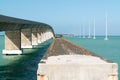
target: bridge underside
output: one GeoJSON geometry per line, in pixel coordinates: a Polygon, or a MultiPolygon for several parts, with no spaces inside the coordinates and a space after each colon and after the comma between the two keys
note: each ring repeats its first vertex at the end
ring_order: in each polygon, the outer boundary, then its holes
{"type": "Polygon", "coordinates": [[[5,31],[5,49],[3,50],[3,54],[22,54],[22,48],[32,48],[34,44],[35,45],[39,45],[37,44],[42,43],[45,41],[54,37],[54,33],[52,27],[51,27],[48,25],[44,23],[35,22],[26,20],[19,19],[5,16],[1,15],[0,16],[0,31],[5,31]]]}

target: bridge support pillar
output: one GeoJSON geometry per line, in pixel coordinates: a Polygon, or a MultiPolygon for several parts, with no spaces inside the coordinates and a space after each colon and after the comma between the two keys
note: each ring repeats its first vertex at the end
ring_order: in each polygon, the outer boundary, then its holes
{"type": "Polygon", "coordinates": [[[44,28],[40,28],[40,30],[39,28],[37,33],[38,39],[38,43],[42,43],[47,40],[53,37],[54,37],[52,32],[50,31],[45,30],[44,28]]]}
{"type": "Polygon", "coordinates": [[[38,45],[38,41],[37,32],[37,28],[32,28],[32,45],[38,45]]]}
{"type": "Polygon", "coordinates": [[[39,29],[37,34],[38,38],[38,43],[42,43],[47,40],[53,37],[54,39],[53,33],[50,31],[44,31],[43,29],[39,29]]]}
{"type": "Polygon", "coordinates": [[[22,29],[21,32],[21,48],[32,48],[32,29],[30,28],[28,29],[22,29]]]}
{"type": "Polygon", "coordinates": [[[42,29],[38,28],[37,35],[38,39],[38,43],[42,43],[41,40],[41,30],[42,29]]]}
{"type": "Polygon", "coordinates": [[[5,31],[5,48],[2,53],[5,54],[22,54],[21,45],[21,37],[20,30],[15,30],[13,31],[5,31]]]}
{"type": "Polygon", "coordinates": [[[41,42],[43,43],[45,40],[45,35],[43,31],[41,34],[41,42]]]}
{"type": "Polygon", "coordinates": [[[42,33],[42,40],[43,42],[52,38],[53,36],[53,35],[50,31],[46,31],[42,33]]]}
{"type": "Polygon", "coordinates": [[[46,36],[46,39],[50,39],[54,36],[53,35],[51,31],[47,31],[46,34],[47,38],[46,36]]]}

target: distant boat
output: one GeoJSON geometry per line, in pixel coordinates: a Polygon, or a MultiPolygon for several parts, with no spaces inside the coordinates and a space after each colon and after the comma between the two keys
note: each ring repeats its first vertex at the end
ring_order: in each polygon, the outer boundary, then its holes
{"type": "Polygon", "coordinates": [[[106,15],[106,23],[105,32],[105,36],[104,40],[108,40],[107,28],[108,27],[107,20],[107,13],[106,15]]]}
{"type": "Polygon", "coordinates": [[[95,16],[94,18],[94,32],[93,39],[96,39],[95,30],[95,16]]]}
{"type": "Polygon", "coordinates": [[[89,31],[88,38],[91,38],[90,29],[90,20],[89,22],[89,26],[88,24],[89,28],[89,31]]]}

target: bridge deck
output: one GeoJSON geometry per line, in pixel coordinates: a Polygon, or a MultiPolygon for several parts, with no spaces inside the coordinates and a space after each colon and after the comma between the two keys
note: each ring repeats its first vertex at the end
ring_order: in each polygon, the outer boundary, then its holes
{"type": "Polygon", "coordinates": [[[51,56],[65,55],[77,55],[75,54],[83,55],[87,55],[96,56],[96,55],[89,51],[81,47],[76,45],[65,39],[61,38],[56,38],[51,45],[43,58],[44,59],[46,59],[51,56]]]}
{"type": "Polygon", "coordinates": [[[44,28],[53,30],[51,26],[45,23],[38,22],[29,20],[21,19],[13,17],[2,15],[0,15],[0,31],[6,31],[11,30],[9,31],[14,30],[18,30],[30,28],[44,28]]]}

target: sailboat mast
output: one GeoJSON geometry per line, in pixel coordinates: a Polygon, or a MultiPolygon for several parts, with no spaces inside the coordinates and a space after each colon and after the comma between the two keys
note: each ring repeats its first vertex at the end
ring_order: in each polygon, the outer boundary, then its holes
{"type": "Polygon", "coordinates": [[[107,36],[107,13],[106,15],[106,38],[107,36]]]}
{"type": "Polygon", "coordinates": [[[95,34],[95,16],[94,18],[94,34],[93,39],[96,39],[95,34]]]}
{"type": "Polygon", "coordinates": [[[88,38],[91,38],[90,31],[90,20],[89,22],[89,26],[88,24],[89,28],[89,31],[88,38]]]}
{"type": "Polygon", "coordinates": [[[107,31],[108,33],[107,29],[108,25],[107,17],[107,13],[106,16],[106,23],[105,34],[105,39],[103,40],[108,40],[108,38],[107,35],[108,37],[107,31]]]}

